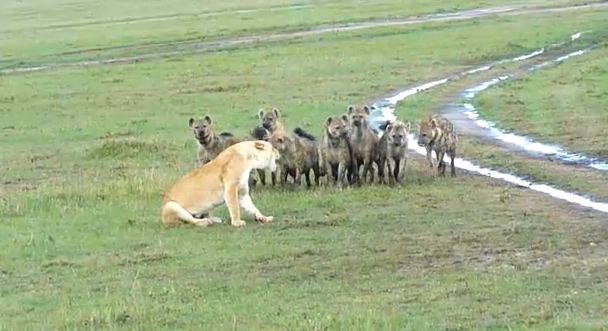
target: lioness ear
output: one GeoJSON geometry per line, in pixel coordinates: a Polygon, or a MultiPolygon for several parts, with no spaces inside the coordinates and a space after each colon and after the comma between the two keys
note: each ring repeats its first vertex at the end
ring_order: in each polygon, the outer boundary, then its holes
{"type": "Polygon", "coordinates": [[[259,150],[264,150],[265,148],[265,144],[263,142],[259,141],[255,141],[254,143],[254,147],[259,150]]]}
{"type": "Polygon", "coordinates": [[[331,124],[332,120],[332,117],[328,117],[326,120],[326,126],[331,124]]]}
{"type": "Polygon", "coordinates": [[[278,108],[274,107],[273,107],[272,111],[273,111],[277,118],[281,117],[280,116],[280,112],[278,108]]]}
{"type": "Polygon", "coordinates": [[[259,119],[263,119],[264,113],[264,112],[262,108],[260,108],[258,114],[259,119]]]}
{"type": "Polygon", "coordinates": [[[354,107],[353,105],[349,105],[347,108],[347,113],[350,114],[354,112],[354,107]]]}
{"type": "Polygon", "coordinates": [[[188,124],[189,122],[189,127],[193,127],[192,126],[195,120],[193,119],[195,118],[190,118],[188,124]]]}
{"type": "Polygon", "coordinates": [[[369,116],[370,110],[370,109],[368,105],[366,105],[364,106],[364,110],[369,116]]]}
{"type": "Polygon", "coordinates": [[[344,114],[340,117],[346,122],[348,122],[348,116],[345,114],[344,114]]]}
{"type": "Polygon", "coordinates": [[[206,116],[202,119],[205,121],[210,125],[212,124],[212,120],[210,116],[206,115],[208,116],[206,116]]]}

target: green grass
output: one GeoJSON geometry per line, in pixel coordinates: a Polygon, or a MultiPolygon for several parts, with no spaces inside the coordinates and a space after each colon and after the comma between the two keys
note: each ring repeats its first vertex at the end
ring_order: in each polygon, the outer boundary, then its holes
{"type": "Polygon", "coordinates": [[[608,142],[605,138],[608,119],[608,95],[606,91],[608,84],[608,77],[606,69],[608,65],[608,48],[604,47],[551,68],[537,71],[520,79],[511,80],[479,94],[473,102],[483,116],[498,123],[500,127],[529,136],[539,141],[561,144],[570,150],[608,157],[608,142]],[[542,89],[547,93],[538,93],[542,89]]]}
{"type": "MultiPolygon", "coordinates": [[[[212,39],[223,36],[250,34],[255,32],[300,29],[308,28],[316,25],[340,22],[348,22],[389,17],[404,17],[422,14],[428,14],[505,4],[505,0],[460,0],[447,3],[418,0],[399,1],[395,0],[353,2],[344,0],[299,2],[280,0],[267,1],[253,0],[234,2],[212,0],[203,2],[178,0],[170,1],[102,1],[66,0],[56,1],[42,0],[28,1],[6,0],[0,3],[0,42],[3,46],[0,54],[3,60],[21,61],[68,51],[185,40],[199,40],[212,39]],[[234,12],[243,9],[258,9],[252,12],[234,12]],[[285,9],[294,5],[304,5],[297,9],[285,9]]],[[[537,5],[558,5],[580,3],[584,1],[558,1],[534,0],[520,3],[527,3],[537,5]]]]}
{"type": "MultiPolygon", "coordinates": [[[[585,11],[556,18],[545,15],[383,29],[231,50],[205,56],[188,56],[129,65],[54,70],[40,73],[2,77],[0,161],[0,329],[121,329],[125,330],[180,329],[438,330],[477,329],[581,330],[605,328],[607,247],[604,216],[530,191],[462,173],[456,178],[436,179],[419,160],[409,162],[406,188],[366,187],[338,191],[331,188],[254,190],[253,199],[262,211],[277,218],[273,224],[258,227],[251,219],[243,230],[223,225],[202,229],[186,226],[167,230],[160,225],[159,206],[163,190],[195,165],[196,147],[187,126],[188,117],[210,113],[219,129],[243,135],[256,123],[257,108],[276,104],[283,112],[288,129],[300,125],[318,135],[323,117],[343,112],[347,104],[366,101],[395,88],[443,76],[476,63],[526,51],[566,38],[574,31],[601,27],[606,13],[585,11]]],[[[227,219],[227,210],[222,206],[215,215],[227,219]]]]}

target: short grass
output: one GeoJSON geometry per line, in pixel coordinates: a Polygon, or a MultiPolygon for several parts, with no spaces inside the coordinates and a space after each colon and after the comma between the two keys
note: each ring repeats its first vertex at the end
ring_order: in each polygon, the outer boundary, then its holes
{"type": "Polygon", "coordinates": [[[342,23],[379,18],[412,16],[507,4],[553,5],[576,4],[584,1],[558,1],[536,0],[512,2],[501,0],[462,0],[446,2],[419,0],[347,1],[343,0],[298,2],[285,0],[262,1],[258,0],[236,1],[222,1],[214,0],[201,2],[180,0],[166,1],[122,1],[116,0],[74,1],[62,0],[58,1],[40,0],[29,1],[5,0],[0,3],[0,27],[1,61],[30,61],[38,57],[77,50],[113,47],[185,40],[204,40],[227,36],[241,35],[264,31],[303,29],[321,24],[342,23]]]}
{"type": "Polygon", "coordinates": [[[483,116],[497,122],[499,126],[518,133],[530,136],[539,141],[561,144],[571,150],[608,158],[608,141],[605,137],[607,133],[608,113],[608,93],[606,89],[608,82],[607,70],[608,66],[608,47],[604,47],[554,67],[536,72],[519,79],[512,80],[479,94],[473,102],[483,116]],[[546,93],[537,93],[541,90],[546,93]]]}
{"type": "MultiPolygon", "coordinates": [[[[260,106],[278,105],[283,111],[289,130],[299,124],[318,135],[323,116],[342,113],[348,103],[363,102],[397,87],[458,71],[475,63],[527,51],[568,37],[573,31],[595,28],[603,23],[605,12],[588,12],[562,15],[560,22],[548,16],[513,18],[368,31],[232,51],[121,66],[55,70],[42,73],[2,77],[0,108],[0,216],[0,329],[121,329],[125,330],[176,329],[351,330],[522,329],[537,330],[606,328],[607,229],[605,215],[574,207],[539,194],[460,172],[459,177],[438,179],[418,160],[409,162],[406,188],[364,187],[339,191],[331,188],[254,190],[253,199],[261,210],[277,218],[273,224],[235,229],[223,224],[202,230],[186,226],[168,230],[159,225],[159,204],[163,190],[195,165],[195,144],[186,126],[188,117],[210,113],[219,129],[244,134],[256,123],[255,113],[260,106]]],[[[227,218],[226,208],[219,208],[217,216],[227,218]]]]}

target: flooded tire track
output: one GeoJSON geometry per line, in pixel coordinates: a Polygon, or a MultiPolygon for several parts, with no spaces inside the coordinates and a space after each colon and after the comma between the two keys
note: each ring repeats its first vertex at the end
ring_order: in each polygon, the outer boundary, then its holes
{"type": "MultiPolygon", "coordinates": [[[[413,95],[425,90],[448,83],[465,76],[488,70],[497,64],[514,61],[524,61],[535,57],[545,52],[545,48],[513,58],[509,58],[476,68],[471,69],[462,73],[412,87],[385,97],[373,103],[372,104],[372,111],[370,115],[370,122],[373,127],[382,133],[379,126],[389,121],[393,121],[397,118],[394,113],[397,103],[413,95]]],[[[586,207],[602,212],[608,213],[608,203],[595,201],[583,195],[561,190],[545,183],[541,183],[527,180],[517,175],[498,171],[487,167],[483,167],[463,158],[455,158],[455,167],[481,175],[497,179],[549,195],[555,198],[586,207]]],[[[529,72],[541,68],[560,62],[579,53],[579,51],[560,56],[556,59],[531,66],[529,72]]],[[[410,134],[410,139],[409,150],[420,155],[426,155],[426,149],[417,145],[417,138],[414,134],[410,134]]],[[[576,39],[581,35],[574,34],[572,39],[576,39]]],[[[445,159],[446,163],[450,161],[446,155],[445,159]]],[[[467,133],[466,127],[461,133],[467,133]]]]}
{"type": "Polygon", "coordinates": [[[136,52],[148,49],[145,53],[131,56],[113,57],[96,60],[83,60],[38,64],[26,63],[25,61],[13,60],[21,64],[0,69],[0,75],[6,75],[28,73],[52,69],[76,67],[86,67],[104,65],[133,63],[143,61],[215,51],[243,45],[281,41],[331,33],[337,33],[384,27],[410,25],[430,23],[468,20],[492,16],[507,16],[569,11],[584,9],[595,9],[608,8],[608,3],[601,2],[582,5],[555,7],[532,7],[524,5],[517,5],[485,8],[468,10],[456,12],[412,17],[398,19],[376,20],[346,24],[337,24],[320,26],[313,29],[289,32],[269,33],[240,37],[221,39],[210,41],[191,40],[144,45],[130,45],[80,50],[69,52],[70,55],[119,49],[136,52]]]}
{"type": "Polygon", "coordinates": [[[479,113],[473,105],[473,100],[477,94],[506,80],[513,79],[542,68],[557,65],[568,59],[587,53],[592,49],[588,48],[579,50],[533,66],[523,73],[519,74],[516,73],[500,76],[471,87],[462,92],[463,101],[452,107],[447,108],[447,112],[462,112],[471,121],[476,125],[483,129],[483,136],[498,140],[508,144],[511,149],[516,148],[534,155],[538,154],[550,157],[563,163],[581,165],[603,171],[608,171],[608,161],[574,152],[568,151],[563,147],[558,145],[541,143],[536,141],[529,137],[506,131],[498,127],[496,123],[482,119],[479,113]]]}

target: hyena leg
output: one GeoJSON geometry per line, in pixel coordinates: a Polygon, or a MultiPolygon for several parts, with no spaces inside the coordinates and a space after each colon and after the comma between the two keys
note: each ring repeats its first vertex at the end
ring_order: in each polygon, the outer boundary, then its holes
{"type": "Polygon", "coordinates": [[[226,183],[226,189],[224,195],[224,199],[226,204],[228,208],[232,226],[239,227],[245,226],[245,222],[240,219],[240,215],[239,198],[238,188],[236,183],[231,185],[230,183],[226,183]]]}
{"type": "Polygon", "coordinates": [[[397,181],[401,184],[403,184],[405,182],[406,176],[405,172],[406,168],[406,158],[404,157],[400,157],[402,158],[398,159],[397,177],[397,181]]]}
{"type": "Polygon", "coordinates": [[[311,169],[302,169],[304,170],[303,172],[305,179],[307,187],[311,187],[312,184],[310,178],[310,173],[311,169]]]}
{"type": "Polygon", "coordinates": [[[298,186],[302,185],[301,184],[301,172],[299,168],[297,166],[294,171],[294,184],[298,186]]]}
{"type": "Polygon", "coordinates": [[[389,157],[387,161],[388,165],[388,172],[389,182],[390,184],[394,184],[395,182],[395,178],[396,162],[394,158],[393,157],[389,157]]]}
{"type": "Polygon", "coordinates": [[[426,149],[426,159],[429,164],[430,169],[431,168],[434,168],[434,166],[432,158],[432,148],[429,146],[427,146],[426,149]]]}
{"type": "Polygon", "coordinates": [[[440,176],[444,176],[445,175],[445,171],[446,165],[444,160],[445,152],[436,152],[438,160],[438,173],[440,176]]]}
{"type": "Polygon", "coordinates": [[[370,159],[365,159],[363,163],[363,178],[364,182],[369,183],[373,183],[374,179],[374,174],[373,165],[370,159]]]}
{"type": "Polygon", "coordinates": [[[280,178],[281,186],[285,186],[287,179],[287,178],[289,174],[289,170],[286,165],[281,168],[281,176],[280,178]]]}
{"type": "Polygon", "coordinates": [[[318,186],[319,186],[320,182],[320,178],[321,172],[320,168],[316,163],[313,167],[313,171],[315,178],[315,185],[318,186]]]}
{"type": "Polygon", "coordinates": [[[452,149],[452,150],[449,156],[450,156],[451,160],[451,176],[456,176],[455,165],[455,161],[456,153],[455,149],[452,149]]]}
{"type": "Polygon", "coordinates": [[[327,180],[327,184],[331,183],[336,185],[337,175],[334,171],[334,168],[328,161],[325,165],[326,171],[327,180]]]}
{"type": "Polygon", "coordinates": [[[276,181],[277,173],[276,171],[272,172],[271,173],[271,185],[274,186],[276,185],[276,181]]]}
{"type": "Polygon", "coordinates": [[[378,160],[378,181],[380,184],[384,183],[385,173],[385,162],[384,158],[382,158],[378,160]]]}
{"type": "Polygon", "coordinates": [[[346,174],[346,166],[345,162],[340,162],[338,165],[338,184],[340,187],[344,186],[346,181],[347,181],[346,174]]]}
{"type": "Polygon", "coordinates": [[[265,186],[266,184],[266,171],[263,169],[257,169],[258,176],[261,183],[261,185],[265,186]]]}
{"type": "Polygon", "coordinates": [[[242,207],[245,211],[248,214],[254,218],[256,222],[264,223],[271,222],[274,218],[271,216],[264,216],[253,203],[251,198],[249,194],[249,190],[246,188],[242,188],[238,191],[239,197],[239,202],[242,207]]]}

